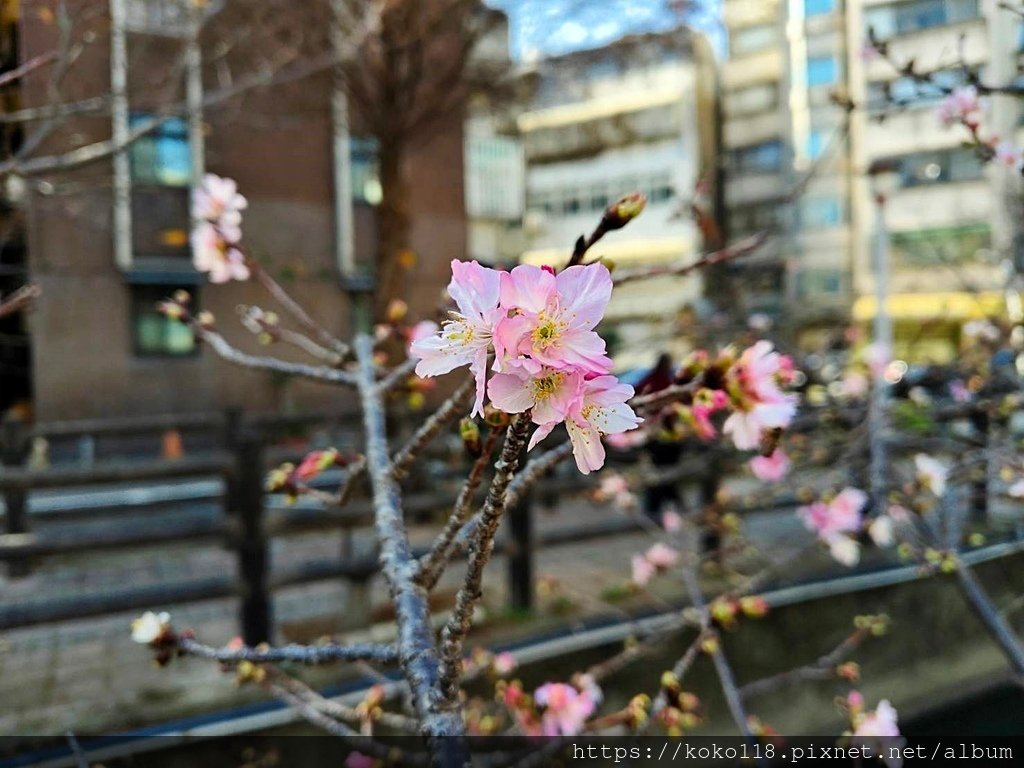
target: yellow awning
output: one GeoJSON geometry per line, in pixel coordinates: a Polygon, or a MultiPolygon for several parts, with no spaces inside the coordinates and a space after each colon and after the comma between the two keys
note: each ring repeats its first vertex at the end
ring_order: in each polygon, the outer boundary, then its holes
{"type": "MultiPolygon", "coordinates": [[[[1006,313],[1004,294],[992,291],[978,293],[958,292],[892,294],[886,299],[886,306],[889,314],[895,320],[919,320],[942,319],[962,320],[977,319],[1006,313]]],[[[877,301],[873,295],[859,297],[853,304],[853,318],[858,321],[870,320],[876,315],[877,301]]]]}
{"type": "MultiPolygon", "coordinates": [[[[607,257],[617,264],[644,263],[656,263],[675,260],[694,253],[693,244],[691,238],[661,238],[654,239],[601,242],[589,252],[588,258],[607,257]]],[[[561,265],[567,262],[571,255],[571,248],[549,248],[526,251],[520,257],[520,263],[539,265],[561,265]]]]}

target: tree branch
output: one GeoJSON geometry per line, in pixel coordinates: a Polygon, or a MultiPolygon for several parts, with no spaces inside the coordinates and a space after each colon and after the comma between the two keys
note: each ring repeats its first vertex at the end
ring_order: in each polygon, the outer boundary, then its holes
{"type": "Polygon", "coordinates": [[[459,673],[461,669],[463,642],[470,628],[473,610],[482,596],[483,572],[493,551],[494,539],[506,506],[507,491],[517,468],[530,428],[530,413],[527,411],[512,418],[501,454],[495,465],[495,471],[472,543],[465,581],[457,594],[453,611],[441,635],[441,667],[440,690],[445,700],[454,704],[458,697],[459,673]]]}

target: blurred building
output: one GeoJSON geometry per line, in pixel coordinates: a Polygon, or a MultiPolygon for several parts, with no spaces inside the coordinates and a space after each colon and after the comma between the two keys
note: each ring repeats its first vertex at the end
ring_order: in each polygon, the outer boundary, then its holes
{"type": "MultiPolygon", "coordinates": [[[[896,167],[899,187],[888,196],[887,225],[892,239],[888,308],[895,321],[896,353],[913,361],[947,361],[955,354],[961,325],[967,320],[1002,312],[1006,271],[999,263],[1013,252],[1014,220],[1011,205],[1019,206],[1019,180],[1003,168],[983,165],[973,150],[963,147],[963,129],[942,127],[935,112],[944,90],[967,81],[957,55],[989,83],[1011,82],[1018,73],[1020,16],[993,3],[967,0],[725,0],[724,17],[729,36],[729,56],[723,67],[723,177],[726,231],[730,241],[766,229],[775,235],[769,247],[731,266],[729,299],[741,313],[767,312],[803,347],[819,347],[841,322],[871,323],[877,308],[871,250],[876,228],[876,207],[866,171],[874,164],[896,167]],[[869,26],[898,62],[915,61],[918,73],[936,72],[940,87],[924,85],[886,61],[863,53],[869,26]]],[[[985,125],[1005,138],[1018,133],[1019,109],[1015,99],[993,99],[985,125]]]]}
{"type": "MultiPolygon", "coordinates": [[[[205,170],[237,179],[250,204],[245,219],[244,244],[324,326],[343,336],[349,331],[351,310],[341,286],[343,272],[370,263],[376,241],[374,208],[381,198],[374,144],[338,121],[338,82],[327,65],[292,77],[270,78],[258,87],[245,86],[246,69],[258,56],[274,57],[267,45],[296,43],[294,37],[263,39],[256,4],[190,3],[162,0],[98,0],[97,12],[75,15],[89,41],[60,84],[60,99],[74,103],[100,95],[103,105],[58,122],[42,150],[57,154],[111,138],[124,137],[172,103],[182,112],[132,144],[129,152],[27,178],[8,189],[3,267],[5,291],[29,279],[41,285],[44,294],[27,320],[5,325],[0,338],[4,410],[17,400],[30,399],[39,420],[210,410],[236,404],[252,409],[339,406],[336,389],[233,367],[196,343],[188,329],[157,314],[155,303],[180,287],[192,292],[196,307],[213,311],[225,336],[239,347],[258,350],[254,337],[237,324],[236,306],[250,303],[277,310],[269,296],[252,283],[210,285],[191,267],[188,196],[205,170]],[[238,95],[207,103],[210,95],[234,88],[238,95]],[[348,214],[344,186],[350,186],[354,213],[348,214]],[[193,14],[210,14],[199,30],[193,14]]],[[[411,244],[419,260],[407,287],[412,313],[432,313],[449,274],[448,261],[465,255],[466,227],[463,163],[463,115],[455,109],[448,120],[411,148],[406,170],[410,188],[411,244]]],[[[7,69],[57,48],[59,29],[52,12],[6,2],[3,66],[7,69]]],[[[9,108],[47,108],[51,84],[46,66],[3,90],[9,108]]],[[[327,29],[328,3],[302,5],[302,13],[324,14],[318,32],[327,29]]],[[[299,352],[274,347],[273,354],[306,360],[299,352]]]]}
{"type": "Polygon", "coordinates": [[[834,94],[847,91],[845,3],[832,0],[724,0],[724,15],[730,49],[722,74],[724,225],[728,238],[733,241],[766,230],[774,236],[765,248],[728,266],[731,309],[741,315],[766,314],[805,340],[833,326],[846,315],[851,301],[850,148],[845,111],[834,104],[834,94]]]}
{"type": "MultiPolygon", "coordinates": [[[[1020,15],[983,0],[904,0],[900,2],[861,1],[848,3],[851,95],[863,107],[853,117],[854,190],[855,249],[852,274],[856,298],[851,308],[854,320],[868,322],[877,309],[871,254],[872,235],[875,228],[875,207],[870,184],[863,172],[874,163],[890,164],[898,171],[898,187],[885,206],[892,247],[888,308],[894,322],[896,354],[913,360],[946,362],[955,356],[961,326],[970,319],[1004,314],[1003,290],[1008,277],[1000,263],[1013,253],[1014,223],[1019,227],[1019,174],[993,164],[983,165],[975,151],[964,146],[965,129],[941,126],[935,110],[946,90],[965,83],[968,71],[980,74],[986,83],[1010,83],[1018,74],[1020,15]],[[869,27],[889,45],[889,55],[897,62],[915,61],[919,72],[932,73],[939,86],[922,85],[880,58],[858,55],[869,27]],[[956,64],[962,55],[967,71],[956,64]]],[[[1017,98],[992,98],[984,123],[987,131],[1012,140],[1021,118],[1017,98]]]]}
{"type": "MultiPolygon", "coordinates": [[[[690,215],[689,205],[700,177],[712,174],[715,151],[715,65],[710,48],[702,37],[680,29],[671,33],[630,36],[604,47],[536,61],[524,76],[529,106],[518,116],[517,125],[526,164],[525,263],[565,263],[577,238],[592,231],[609,203],[636,189],[648,196],[647,210],[626,228],[608,236],[595,247],[590,256],[607,258],[622,268],[679,261],[699,256],[703,246],[701,233],[690,215]]],[[[614,292],[602,332],[608,340],[619,370],[649,366],[663,350],[679,356],[689,348],[683,331],[687,314],[702,298],[701,276],[668,277],[626,285],[614,292]]]]}

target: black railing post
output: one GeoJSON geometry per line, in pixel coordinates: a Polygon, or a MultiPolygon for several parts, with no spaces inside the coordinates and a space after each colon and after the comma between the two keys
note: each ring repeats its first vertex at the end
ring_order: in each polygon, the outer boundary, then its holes
{"type": "Polygon", "coordinates": [[[988,411],[982,407],[978,407],[971,411],[970,420],[975,431],[980,445],[980,466],[974,468],[971,474],[970,509],[973,520],[979,522],[987,519],[989,510],[989,490],[988,486],[989,474],[988,448],[990,440],[991,417],[988,411]]]}
{"type": "MultiPolygon", "coordinates": [[[[2,424],[2,448],[2,465],[10,467],[24,467],[29,451],[29,434],[25,423],[17,419],[9,418],[2,424]]],[[[10,534],[24,534],[29,532],[29,525],[27,505],[27,494],[24,488],[12,488],[4,491],[4,498],[6,514],[6,531],[10,534]]],[[[27,576],[31,570],[31,563],[28,559],[9,560],[7,571],[9,576],[14,578],[27,576]]]]}
{"type": "MultiPolygon", "coordinates": [[[[509,521],[507,558],[508,568],[508,603],[510,608],[516,611],[531,612],[534,608],[534,561],[535,547],[533,517],[533,492],[527,492],[508,512],[509,521]]],[[[520,473],[524,470],[526,462],[525,450],[520,458],[520,473]]]]}
{"type": "Polygon", "coordinates": [[[245,644],[252,645],[271,640],[271,604],[267,583],[269,560],[268,543],[264,529],[263,487],[264,475],[262,443],[255,433],[240,434],[235,451],[236,460],[234,477],[229,481],[228,509],[238,522],[236,545],[238,560],[238,575],[242,590],[240,613],[241,634],[245,644]]]}
{"type": "Polygon", "coordinates": [[[700,479],[698,489],[700,509],[700,516],[703,528],[702,537],[702,551],[706,553],[711,552],[716,553],[716,560],[720,560],[721,554],[720,550],[722,541],[720,528],[721,518],[721,509],[718,503],[718,495],[722,482],[722,467],[721,458],[712,451],[707,461],[705,473],[700,479]]]}

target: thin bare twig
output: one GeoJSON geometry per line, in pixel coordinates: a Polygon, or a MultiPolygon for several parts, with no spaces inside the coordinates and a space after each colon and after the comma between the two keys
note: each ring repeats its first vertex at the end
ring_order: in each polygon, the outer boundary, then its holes
{"type": "Polygon", "coordinates": [[[490,559],[497,530],[506,507],[507,491],[517,468],[530,428],[530,411],[512,417],[499,458],[495,465],[495,472],[473,537],[465,581],[456,596],[455,605],[441,636],[441,661],[440,692],[447,702],[456,702],[458,695],[459,672],[462,664],[463,642],[470,629],[473,611],[482,596],[483,571],[490,559]]]}
{"type": "Polygon", "coordinates": [[[504,428],[496,427],[490,429],[488,436],[483,445],[481,454],[476,460],[460,491],[444,529],[439,533],[427,554],[420,558],[417,581],[427,589],[432,590],[443,573],[445,565],[450,561],[451,552],[456,538],[470,513],[473,499],[482,481],[485,470],[489,465],[494,448],[504,428]]]}
{"type": "Polygon", "coordinates": [[[326,664],[341,661],[369,661],[382,664],[393,664],[398,662],[398,652],[394,646],[379,644],[357,644],[345,645],[332,643],[317,645],[291,645],[279,647],[257,648],[244,647],[238,648],[216,648],[201,643],[191,638],[180,638],[176,647],[184,654],[225,663],[236,663],[244,661],[255,663],[269,663],[292,662],[310,665],[326,664]]]}

